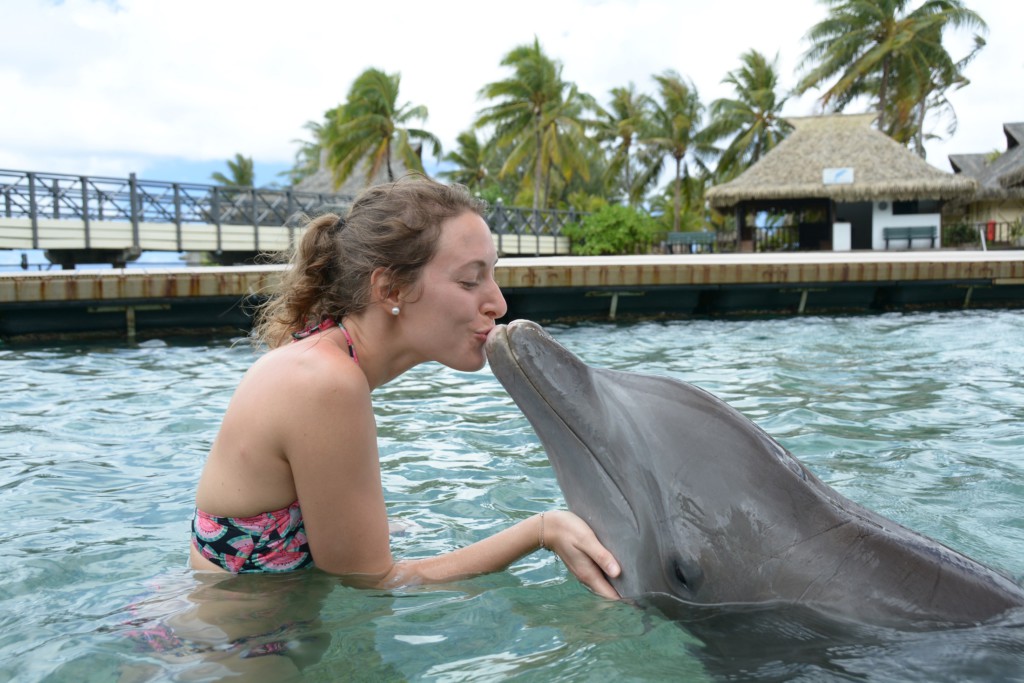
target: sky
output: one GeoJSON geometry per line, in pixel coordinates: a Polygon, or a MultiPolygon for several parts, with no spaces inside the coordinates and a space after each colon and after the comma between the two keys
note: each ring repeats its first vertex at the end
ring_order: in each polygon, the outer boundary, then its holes
{"type": "MultiPolygon", "coordinates": [[[[133,172],[141,179],[207,183],[215,170],[227,173],[226,160],[239,153],[254,159],[258,186],[285,180],[277,174],[291,167],[307,121],[322,121],[325,111],[343,102],[353,79],[368,66],[401,73],[400,101],[427,106],[430,116],[422,126],[438,135],[447,153],[486,103],[476,95],[484,85],[511,75],[500,59],[516,46],[539,40],[544,51],[563,65],[563,77],[607,105],[610,89],[634,83],[641,92],[655,93],[653,75],[672,69],[693,81],[704,103],[734,94],[721,80],[739,65],[740,54],[752,48],[778,58],[783,89],[797,84],[807,31],[826,15],[827,6],[815,0],[605,0],[518,0],[514,2],[351,2],[339,0],[0,0],[0,169],[124,177],[133,172]]],[[[947,155],[1005,150],[1003,122],[1024,121],[1024,3],[1004,0],[964,0],[988,23],[987,46],[965,72],[972,84],[950,96],[960,124],[954,136],[945,136],[946,120],[928,124],[945,139],[927,144],[928,162],[950,171],[947,155]]],[[[782,113],[792,116],[816,115],[818,91],[789,99],[782,113]]],[[[946,36],[946,47],[956,59],[968,53],[972,34],[954,30],[946,36]]]]}

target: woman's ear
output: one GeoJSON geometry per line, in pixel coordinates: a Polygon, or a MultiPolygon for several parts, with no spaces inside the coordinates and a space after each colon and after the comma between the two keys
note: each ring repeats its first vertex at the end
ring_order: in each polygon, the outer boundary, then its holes
{"type": "Polygon", "coordinates": [[[370,278],[371,296],[371,304],[380,304],[389,310],[396,306],[400,306],[400,292],[394,285],[389,269],[383,267],[379,267],[373,271],[370,278]]]}

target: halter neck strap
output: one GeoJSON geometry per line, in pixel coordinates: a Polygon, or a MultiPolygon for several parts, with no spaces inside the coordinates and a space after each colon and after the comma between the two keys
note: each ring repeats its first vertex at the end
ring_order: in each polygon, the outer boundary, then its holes
{"type": "Polygon", "coordinates": [[[348,347],[350,357],[357,363],[359,362],[357,354],[349,332],[338,322],[331,318],[326,318],[317,325],[312,325],[299,332],[292,333],[293,341],[298,341],[322,332],[333,327],[338,327],[344,336],[348,347]]]}

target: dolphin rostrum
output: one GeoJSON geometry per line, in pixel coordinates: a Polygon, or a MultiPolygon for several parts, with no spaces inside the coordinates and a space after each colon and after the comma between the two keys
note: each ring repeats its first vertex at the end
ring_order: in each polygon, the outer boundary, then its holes
{"type": "Polygon", "coordinates": [[[493,330],[485,347],[492,371],[528,419],[545,448],[570,509],[587,521],[620,563],[623,572],[612,583],[624,599],[654,596],[659,607],[666,601],[694,607],[781,604],[799,605],[858,622],[882,624],[975,624],[1024,605],[1024,589],[1006,577],[945,546],[866,509],[831,489],[759,427],[712,394],[677,379],[590,367],[558,343],[536,323],[519,320],[493,330]]]}

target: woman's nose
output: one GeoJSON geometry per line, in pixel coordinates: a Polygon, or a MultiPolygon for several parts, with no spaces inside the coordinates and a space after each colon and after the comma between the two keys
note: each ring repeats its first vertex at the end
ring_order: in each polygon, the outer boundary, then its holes
{"type": "Polygon", "coordinates": [[[492,280],[491,283],[493,292],[489,292],[484,305],[484,312],[493,319],[497,319],[503,317],[507,312],[507,304],[498,284],[492,280]]]}

